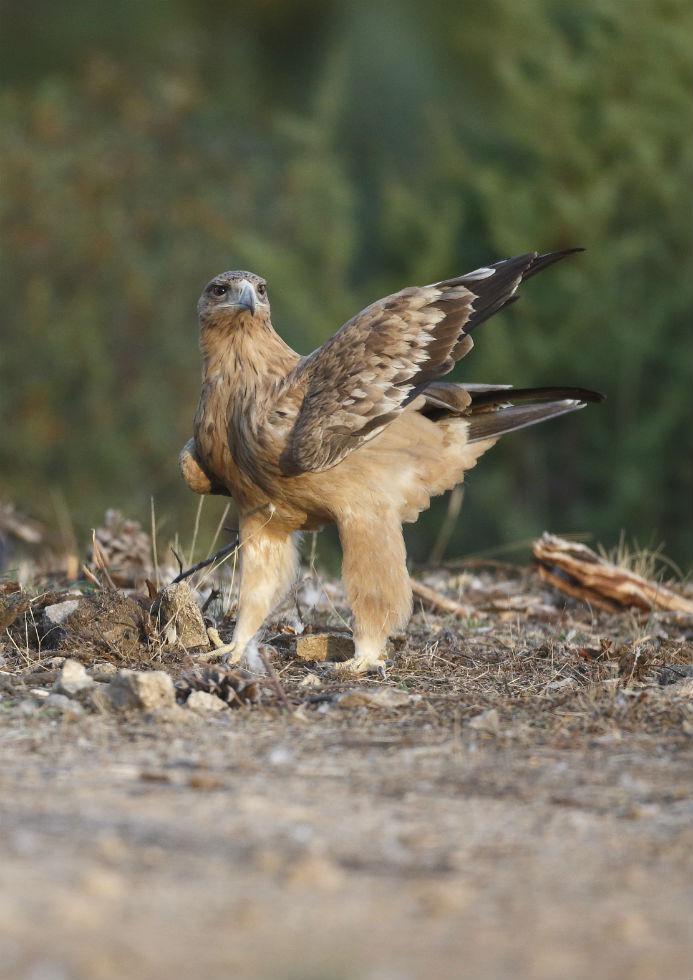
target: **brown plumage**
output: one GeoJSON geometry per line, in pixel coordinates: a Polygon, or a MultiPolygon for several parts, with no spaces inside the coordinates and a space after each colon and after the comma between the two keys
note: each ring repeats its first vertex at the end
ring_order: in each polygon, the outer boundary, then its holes
{"type": "Polygon", "coordinates": [[[343,550],[343,576],[354,615],[355,656],[344,668],[362,672],[384,661],[387,636],[406,622],[412,609],[401,522],[414,521],[433,497],[455,486],[502,434],[574,410],[602,397],[592,391],[572,388],[513,389],[502,385],[455,384],[439,380],[473,347],[472,330],[514,299],[520,282],[577,249],[545,255],[530,253],[428,286],[407,288],[372,304],[349,321],[320,348],[305,358],[290,349],[273,329],[265,280],[249,272],[227,272],[212,279],[198,301],[203,361],[203,385],[192,438],[179,456],[183,478],[194,492],[232,495],[240,513],[241,585],[232,661],[244,656],[269,613],[289,588],[297,568],[296,532],[335,523],[343,550]]]}

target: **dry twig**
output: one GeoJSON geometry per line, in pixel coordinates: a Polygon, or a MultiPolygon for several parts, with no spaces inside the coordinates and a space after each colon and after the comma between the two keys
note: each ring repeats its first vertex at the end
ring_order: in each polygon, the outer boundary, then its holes
{"type": "Polygon", "coordinates": [[[264,667],[270,683],[282,707],[287,711],[291,711],[292,707],[285,690],[271,662],[262,649],[261,647],[258,652],[261,661],[264,667]]]}
{"type": "MultiPolygon", "coordinates": [[[[238,545],[238,534],[236,534],[236,539],[207,558],[197,563],[185,570],[181,570],[177,576],[172,580],[171,584],[175,584],[189,577],[198,571],[213,564],[215,562],[224,558],[232,553],[238,545]]],[[[182,565],[179,557],[174,551],[177,561],[182,565]]]]}

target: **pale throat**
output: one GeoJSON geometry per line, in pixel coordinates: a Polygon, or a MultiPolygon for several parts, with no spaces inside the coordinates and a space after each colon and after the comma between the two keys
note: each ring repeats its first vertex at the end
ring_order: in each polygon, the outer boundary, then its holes
{"type": "Polygon", "coordinates": [[[203,357],[203,376],[206,381],[218,376],[227,379],[233,385],[236,381],[245,388],[254,387],[264,378],[277,375],[277,354],[283,354],[288,349],[265,316],[252,318],[242,315],[229,320],[203,326],[200,337],[200,346],[203,357]]]}

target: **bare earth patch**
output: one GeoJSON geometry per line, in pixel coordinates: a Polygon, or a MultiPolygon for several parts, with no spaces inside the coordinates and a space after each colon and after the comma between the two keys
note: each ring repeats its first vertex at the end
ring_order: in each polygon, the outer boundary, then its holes
{"type": "MultiPolygon", "coordinates": [[[[476,611],[466,622],[419,608],[406,635],[398,638],[386,680],[334,678],[328,665],[297,660],[292,635],[277,628],[267,652],[279,684],[262,681],[260,701],[208,711],[209,700],[152,711],[112,711],[98,699],[115,669],[160,670],[179,682],[195,665],[195,652],[153,647],[148,625],[133,608],[121,619],[126,639],[109,648],[104,625],[80,650],[63,631],[54,650],[23,647],[19,628],[5,644],[1,678],[0,974],[14,980],[156,980],[178,976],[215,978],[479,978],[685,980],[691,975],[693,866],[693,623],[680,616],[596,612],[552,592],[531,572],[499,569],[491,573],[428,576],[427,585],[476,611]],[[73,697],[47,695],[58,681],[62,661],[55,655],[80,660],[97,682],[73,697]]],[[[340,594],[305,618],[313,630],[339,625],[340,594]]]]}

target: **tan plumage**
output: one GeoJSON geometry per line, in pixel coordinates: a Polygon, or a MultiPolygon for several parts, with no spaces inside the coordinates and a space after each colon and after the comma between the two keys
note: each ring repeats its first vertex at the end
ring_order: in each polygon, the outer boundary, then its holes
{"type": "Polygon", "coordinates": [[[383,662],[388,633],[406,623],[412,606],[401,525],[428,507],[431,497],[454,487],[501,434],[576,409],[601,396],[583,389],[556,388],[513,390],[509,386],[456,384],[439,380],[472,348],[471,330],[514,299],[519,283],[570,252],[543,254],[531,253],[428,286],[408,288],[375,302],[349,321],[319,349],[303,359],[286,345],[272,327],[265,281],[250,272],[231,272],[215,277],[205,289],[198,304],[203,360],[203,385],[192,437],[180,455],[181,474],[194,492],[232,495],[239,509],[242,571],[233,660],[241,658],[268,615],[290,586],[297,569],[296,532],[336,523],[342,541],[344,582],[353,611],[356,655],[346,668],[361,671],[383,662]]]}

